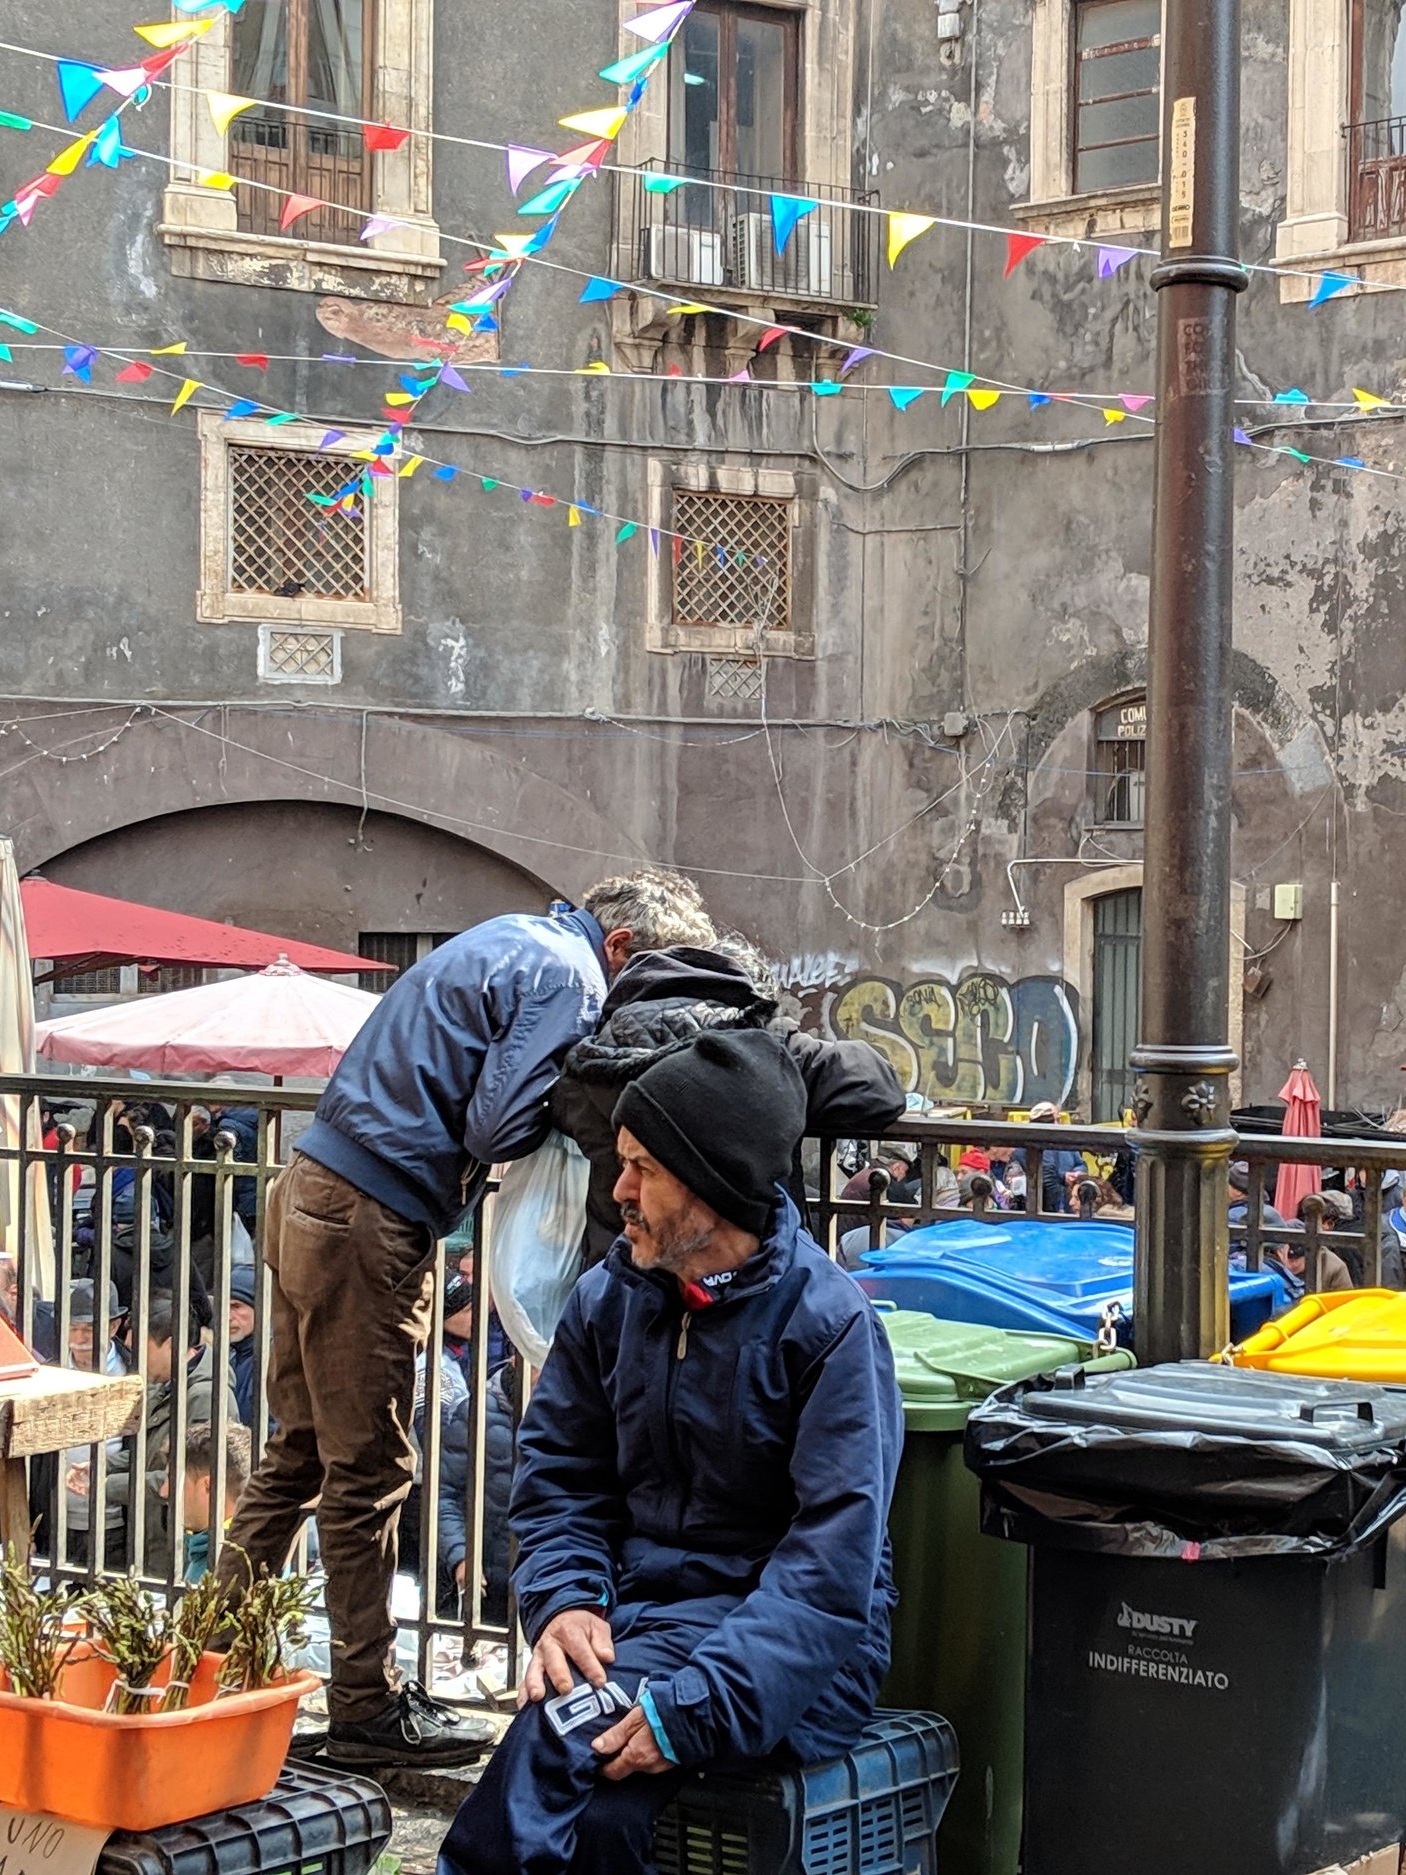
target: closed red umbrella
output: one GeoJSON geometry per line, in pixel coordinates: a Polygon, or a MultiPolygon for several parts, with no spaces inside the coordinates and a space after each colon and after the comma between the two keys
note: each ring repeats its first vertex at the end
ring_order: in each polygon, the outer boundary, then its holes
{"type": "MultiPolygon", "coordinates": [[[[1317,1137],[1321,1134],[1321,1099],[1313,1079],[1304,1062],[1299,1061],[1278,1096],[1287,1103],[1281,1130],[1284,1137],[1308,1138],[1317,1137]]],[[[1303,1197],[1321,1190],[1321,1168],[1312,1165],[1284,1163],[1279,1168],[1275,1190],[1275,1206],[1287,1221],[1294,1222],[1303,1197]]]]}

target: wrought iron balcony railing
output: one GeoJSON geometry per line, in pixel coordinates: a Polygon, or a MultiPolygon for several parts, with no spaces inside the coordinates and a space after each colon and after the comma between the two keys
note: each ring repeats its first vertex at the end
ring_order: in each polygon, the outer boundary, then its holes
{"type": "Polygon", "coordinates": [[[835,308],[866,308],[875,304],[880,218],[867,210],[877,204],[877,193],[826,187],[823,201],[799,220],[779,253],[771,210],[771,194],[807,194],[805,187],[764,178],[697,170],[688,172],[694,179],[665,193],[648,187],[650,176],[679,173],[673,168],[650,162],[638,172],[617,175],[617,218],[622,270],[632,282],[702,290],[755,292],[771,298],[835,308]]]}

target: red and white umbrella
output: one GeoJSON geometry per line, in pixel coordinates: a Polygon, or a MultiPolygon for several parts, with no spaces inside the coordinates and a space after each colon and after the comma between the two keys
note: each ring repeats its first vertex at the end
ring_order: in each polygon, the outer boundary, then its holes
{"type": "MultiPolygon", "coordinates": [[[[1287,1103],[1281,1129],[1282,1137],[1317,1138],[1321,1132],[1321,1103],[1319,1093],[1305,1062],[1296,1063],[1278,1097],[1287,1103]]],[[[1282,1163],[1278,1172],[1274,1199],[1275,1207],[1288,1222],[1295,1221],[1303,1197],[1321,1190],[1321,1168],[1311,1165],[1282,1163]]]]}
{"type": "Polygon", "coordinates": [[[263,971],[182,991],[151,995],[37,1025],[37,1052],[51,1059],[105,1068],[140,1068],[159,1075],[179,1076],[194,1073],[252,1072],[281,1077],[328,1077],[379,1000],[378,996],[307,974],[282,958],[263,971]]]}

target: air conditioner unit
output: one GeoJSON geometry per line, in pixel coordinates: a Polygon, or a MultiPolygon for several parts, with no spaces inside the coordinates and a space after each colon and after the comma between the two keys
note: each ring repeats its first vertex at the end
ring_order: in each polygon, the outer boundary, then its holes
{"type": "Polygon", "coordinates": [[[831,262],[831,230],[828,222],[811,216],[797,224],[784,253],[776,254],[773,224],[768,213],[752,212],[734,217],[731,226],[731,250],[734,284],[758,292],[778,293],[800,298],[831,300],[837,295],[831,262]]]}
{"type": "Polygon", "coordinates": [[[724,284],[723,244],[721,235],[712,230],[666,225],[651,225],[646,230],[645,276],[650,280],[716,287],[724,284]]]}

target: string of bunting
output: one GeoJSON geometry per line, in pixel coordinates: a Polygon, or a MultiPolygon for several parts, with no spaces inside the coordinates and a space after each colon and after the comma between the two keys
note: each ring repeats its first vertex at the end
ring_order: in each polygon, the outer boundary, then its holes
{"type": "MultiPolygon", "coordinates": [[[[367,150],[396,150],[413,138],[503,153],[512,194],[547,163],[554,168],[544,187],[516,211],[521,216],[554,217],[589,176],[603,172],[636,177],[646,192],[666,195],[683,186],[751,195],[769,202],[777,255],[783,255],[799,222],[820,207],[884,220],[886,257],[891,269],[910,244],[936,227],[995,237],[1006,241],[1005,275],[1008,279],[1035,250],[1048,246],[1093,253],[1096,278],[1110,280],[1135,258],[1161,259],[1158,249],[1057,233],[1040,233],[943,214],[883,208],[875,204],[842,202],[816,191],[774,189],[610,162],[608,154],[695,0],[641,1],[650,11],[622,23],[625,30],[652,43],[602,68],[601,79],[630,89],[624,105],[582,112],[558,121],[587,140],[563,152],[446,132],[410,128],[273,99],[246,97],[161,78],[162,87],[204,95],[215,127],[223,134],[236,115],[252,108],[289,113],[360,129],[367,150]]],[[[1317,307],[1348,292],[1403,291],[1402,283],[1370,281],[1344,269],[1317,270],[1246,261],[1245,272],[1313,282],[1310,306],[1317,307]]],[[[85,61],[58,58],[66,109],[72,94],[71,122],[103,84],[132,84],[133,70],[112,71],[85,61]]],[[[556,229],[551,221],[533,235],[516,237],[529,256],[547,245],[556,229]]],[[[321,204],[317,198],[289,194],[286,226],[321,204]]],[[[393,217],[371,216],[362,238],[369,239],[398,225],[393,217]]],[[[55,57],[33,48],[0,42],[0,49],[40,58],[55,57]]],[[[246,0],[200,0],[237,14],[246,0]]],[[[0,122],[28,129],[27,121],[3,112],[0,122]]],[[[174,23],[167,31],[189,36],[193,29],[174,23]]],[[[193,30],[206,31],[213,22],[205,19],[193,30]]]]}
{"type": "MultiPolygon", "coordinates": [[[[523,253],[512,256],[512,271],[529,259],[585,280],[580,298],[583,303],[599,302],[623,292],[649,291],[656,297],[675,300],[671,313],[713,312],[759,328],[758,355],[785,336],[844,347],[846,354],[836,379],[820,379],[801,387],[821,396],[838,395],[846,386],[847,373],[868,357],[914,366],[944,377],[942,385],[914,386],[897,384],[853,385],[854,389],[873,390],[888,396],[896,409],[903,412],[930,390],[939,390],[944,406],[952,395],[962,394],[979,410],[991,409],[1004,393],[1025,396],[1034,409],[1061,402],[1099,407],[1106,425],[1122,422],[1128,416],[1137,416],[1153,399],[1141,393],[1042,390],[1014,385],[923,360],[889,352],[879,347],[854,346],[799,327],[776,324],[727,308],[709,306],[663,293],[657,288],[643,289],[550,262],[540,263],[540,256],[523,253]]],[[[234,178],[221,174],[201,178],[213,185],[250,187],[280,196],[285,202],[283,221],[287,227],[297,214],[318,206],[352,214],[344,205],[293,194],[253,179],[234,178]]],[[[1355,404],[1349,406],[1333,400],[1313,398],[1293,387],[1267,400],[1236,400],[1247,408],[1263,402],[1309,405],[1327,409],[1348,408],[1377,409],[1388,415],[1397,408],[1389,400],[1377,398],[1373,393],[1354,391],[1355,404]]],[[[491,306],[470,306],[469,302],[458,302],[446,322],[453,330],[484,330],[496,325],[491,306]]],[[[508,250],[472,238],[445,233],[441,237],[505,262],[508,250]]],[[[751,377],[750,366],[721,379],[690,377],[684,381],[725,384],[759,382],[751,377]]],[[[601,362],[575,368],[578,374],[653,378],[654,374],[613,374],[611,368],[601,362]]],[[[122,146],[122,157],[138,157],[175,167],[173,159],[153,152],[122,146]]],[[[485,367],[516,376],[544,369],[523,364],[515,367],[485,367]]],[[[341,364],[360,362],[341,354],[323,354],[323,361],[341,364]]],[[[25,127],[57,129],[25,118],[25,127]]],[[[677,366],[671,366],[667,375],[677,378],[686,377],[677,366]]],[[[521,152],[548,160],[550,152],[521,152]]],[[[1119,250],[1128,257],[1146,250],[1119,250]]],[[[400,225],[383,218],[375,218],[385,226],[400,225]]],[[[499,299],[506,287],[500,282],[495,293],[499,299]]],[[[0,113],[0,126],[12,115],[0,113]]],[[[166,31],[155,26],[140,31],[166,31]]],[[[368,126],[368,129],[385,130],[386,126],[368,126]]],[[[179,28],[189,36],[192,28],[179,28]]],[[[247,354],[234,354],[242,362],[247,354]]],[[[651,48],[651,54],[666,48],[651,48]]]]}
{"type": "MultiPolygon", "coordinates": [[[[614,525],[617,548],[641,536],[656,558],[666,542],[676,565],[690,547],[701,566],[710,553],[719,565],[766,566],[767,557],[720,540],[702,538],[599,507],[577,497],[564,497],[462,464],[451,464],[422,452],[406,452],[402,433],[407,421],[403,410],[366,449],[353,451],[350,460],[357,464],[344,485],[329,495],[311,491],[306,498],[318,507],[360,517],[361,503],[374,498],[377,481],[413,478],[422,467],[446,486],[463,479],[476,481],[484,494],[500,490],[517,495],[525,506],[564,510],[567,527],[576,529],[588,519],[614,525]]],[[[118,381],[146,382],[156,375],[179,383],[168,410],[174,417],[203,392],[229,400],[220,413],[226,421],[259,418],[272,429],[300,421],[324,429],[317,449],[326,453],[346,441],[350,432],[365,429],[364,420],[344,419],[345,428],[314,416],[231,395],[218,386],[185,376],[175,366],[153,364],[113,348],[83,345],[56,329],[0,308],[0,325],[28,335],[43,333],[62,342],[66,369],[82,383],[90,383],[93,365],[103,356],[119,363],[118,381]],[[137,377],[126,376],[133,366],[141,367],[137,377]]],[[[411,401],[416,403],[441,381],[445,367],[435,366],[411,401]]],[[[183,356],[186,348],[180,343],[150,352],[149,357],[183,356]]],[[[213,406],[196,402],[197,409],[213,406]]]]}
{"type": "MultiPolygon", "coordinates": [[[[847,373],[870,358],[934,374],[943,381],[934,385],[880,385],[898,411],[904,411],[929,391],[938,391],[944,408],[953,396],[963,395],[978,410],[988,410],[1008,394],[1026,396],[1034,409],[1061,402],[1100,409],[1105,424],[1121,423],[1129,417],[1148,422],[1137,414],[1151,399],[1145,395],[1122,392],[1111,405],[1105,393],[1039,390],[874,346],[858,345],[801,327],[775,323],[745,311],[684,298],[658,286],[628,287],[533,253],[509,252],[501,246],[441,229],[441,240],[473,249],[482,258],[468,264],[468,271],[483,272],[485,285],[468,298],[452,302],[445,317],[446,331],[463,333],[498,330],[497,305],[523,264],[541,265],[586,282],[579,298],[587,304],[623,291],[644,292],[667,303],[670,317],[711,313],[758,332],[758,355],[786,336],[822,347],[839,347],[844,353],[836,378],[817,378],[805,386],[817,396],[837,396],[846,386],[847,373]]],[[[263,181],[221,175],[204,179],[213,184],[253,188],[285,199],[285,205],[295,197],[263,181]]],[[[336,202],[299,196],[296,202],[361,218],[361,213],[336,202]]],[[[172,168],[180,166],[162,153],[128,148],[123,153],[172,168]]],[[[583,375],[614,376],[610,366],[597,362],[577,368],[583,375]]],[[[750,365],[720,381],[751,384],[750,365]]],[[[347,362],[341,354],[325,354],[330,362],[347,362]]],[[[519,237],[503,235],[496,242],[516,241],[519,237]]],[[[683,375],[672,367],[669,376],[683,375]]]]}
{"type": "MultiPolygon", "coordinates": [[[[738,383],[738,377],[688,372],[672,363],[664,373],[603,368],[596,362],[582,366],[463,361],[453,366],[453,376],[444,381],[449,389],[461,388],[453,380],[461,375],[503,379],[596,376],[616,385],[675,383],[685,386],[723,388],[738,383]]],[[[1250,410],[1290,408],[1392,418],[1406,414],[1406,402],[1384,397],[1357,387],[1348,398],[1315,397],[1296,386],[1260,397],[1234,399],[1235,407],[1250,410]]],[[[344,353],[272,353],[244,348],[225,352],[185,346],[183,356],[262,370],[281,364],[384,369],[385,359],[344,353]]],[[[1082,408],[1081,398],[1095,403],[1126,398],[1130,408],[1152,407],[1156,400],[1151,394],[1071,391],[1027,394],[1082,408]]],[[[746,387],[771,394],[814,395],[815,384],[806,380],[747,378],[746,387]]],[[[67,353],[73,349],[62,344],[18,339],[6,346],[0,356],[11,362],[15,353],[67,353]]],[[[882,382],[851,380],[844,387],[848,395],[885,395],[904,388],[882,382]]],[[[417,338],[414,342],[429,350],[444,349],[443,342],[417,338]]],[[[159,356],[169,349],[161,346],[146,355],[159,356]]]]}
{"type": "MultiPolygon", "coordinates": [[[[418,451],[399,457],[419,403],[435,389],[468,390],[458,366],[442,361],[399,376],[400,390],[387,395],[383,432],[359,457],[372,465],[354,474],[331,496],[309,495],[316,505],[356,510],[358,498],[371,498],[376,480],[396,474],[404,480],[426,466],[438,481],[453,482],[462,473],[477,477],[486,494],[500,487],[534,506],[566,508],[568,526],[577,527],[585,516],[618,524],[617,546],[643,532],[656,556],[662,539],[669,540],[676,565],[688,543],[701,560],[710,549],[721,564],[764,564],[764,556],[749,555],[720,541],[706,541],[627,516],[599,509],[585,501],[552,495],[463,465],[450,464],[418,451]]],[[[118,362],[117,383],[145,383],[156,373],[174,379],[181,375],[173,369],[153,366],[147,359],[187,355],[184,341],[150,350],[145,359],[123,351],[80,343],[0,308],[0,326],[30,335],[42,331],[62,340],[63,374],[91,386],[93,366],[104,356],[118,362]]],[[[1260,442],[1239,425],[1232,430],[1235,443],[1270,456],[1286,456],[1303,466],[1344,470],[1404,482],[1406,473],[1370,465],[1359,456],[1315,454],[1293,445],[1260,442]]],[[[263,420],[271,429],[295,422],[328,422],[248,398],[233,397],[222,413],[226,420],[263,420]]],[[[198,379],[183,376],[169,410],[174,416],[203,391],[229,399],[232,394],[198,379]]],[[[1359,390],[1351,410],[1368,420],[1389,414],[1399,407],[1359,390]]],[[[347,418],[325,430],[319,448],[327,450],[344,441],[349,429],[365,428],[364,420],[347,418]]],[[[270,360],[264,354],[242,354],[236,360],[255,369],[266,369],[270,360]]],[[[524,375],[528,367],[482,367],[507,376],[524,375]]],[[[1307,399],[1282,392],[1275,401],[1298,406],[1307,399]]],[[[1075,440],[1096,444],[1098,436],[1075,440]]]]}

